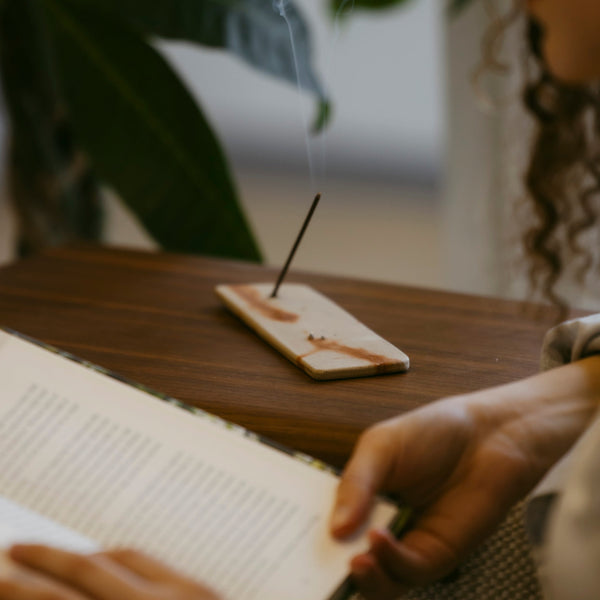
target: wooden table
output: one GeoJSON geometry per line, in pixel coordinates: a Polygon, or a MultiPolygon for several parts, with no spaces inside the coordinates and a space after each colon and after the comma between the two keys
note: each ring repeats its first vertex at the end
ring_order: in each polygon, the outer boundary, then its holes
{"type": "Polygon", "coordinates": [[[288,280],[304,282],[316,287],[411,357],[411,369],[408,373],[342,381],[316,382],[271,348],[222,307],[213,291],[217,283],[272,281],[276,271],[255,265],[200,257],[147,253],[90,247],[53,249],[0,270],[0,323],[120,373],[125,376],[242,425],[258,433],[341,467],[361,430],[371,424],[441,397],[499,384],[536,373],[542,335],[552,323],[553,314],[547,310],[534,315],[517,302],[324,276],[291,273],[288,280]]]}

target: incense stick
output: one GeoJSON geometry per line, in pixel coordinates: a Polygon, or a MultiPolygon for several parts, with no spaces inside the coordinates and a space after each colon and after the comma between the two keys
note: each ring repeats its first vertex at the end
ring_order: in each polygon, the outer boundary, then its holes
{"type": "Polygon", "coordinates": [[[276,298],[278,290],[282,282],[286,275],[293,258],[306,230],[321,197],[319,192],[315,197],[298,235],[294,243],[286,261],[279,275],[273,290],[270,296],[272,298],[276,298]]]}

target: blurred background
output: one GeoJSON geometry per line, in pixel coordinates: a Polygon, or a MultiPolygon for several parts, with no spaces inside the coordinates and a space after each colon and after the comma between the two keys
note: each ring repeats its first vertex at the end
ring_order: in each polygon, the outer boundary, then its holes
{"type": "Polygon", "coordinates": [[[444,128],[444,90],[440,1],[423,0],[379,14],[356,12],[342,23],[335,23],[322,0],[302,0],[298,3],[313,31],[314,64],[333,100],[333,118],[330,126],[318,137],[304,134],[314,117],[314,100],[291,87],[258,74],[228,56],[198,56],[194,50],[170,46],[165,49],[202,101],[218,131],[234,168],[242,200],[269,264],[279,264],[284,260],[315,192],[322,192],[322,202],[297,257],[296,267],[335,273],[436,285],[439,275],[439,200],[442,172],[444,128]],[[412,258],[421,252],[417,265],[412,258]]]}
{"type": "MultiPolygon", "coordinates": [[[[314,137],[306,132],[314,116],[314,100],[290,86],[255,71],[227,53],[203,50],[185,44],[161,43],[160,48],[194,93],[224,145],[242,202],[268,264],[282,264],[316,191],[323,193],[322,202],[295,260],[294,268],[378,280],[487,294],[516,295],[521,287],[503,268],[507,241],[505,197],[512,186],[505,183],[507,172],[518,176],[522,161],[505,162],[506,137],[514,110],[508,102],[493,117],[479,110],[469,78],[481,56],[480,41],[488,19],[478,2],[458,18],[450,20],[440,0],[420,0],[392,10],[367,13],[357,11],[341,23],[332,18],[323,0],[296,0],[313,33],[314,64],[333,101],[333,121],[323,134],[314,137]]],[[[116,198],[109,198],[107,243],[151,249],[156,247],[116,198]]],[[[4,263],[13,257],[13,224],[9,206],[4,198],[0,204],[0,258],[4,263]]],[[[515,83],[508,78],[490,87],[501,95],[515,83]]]]}

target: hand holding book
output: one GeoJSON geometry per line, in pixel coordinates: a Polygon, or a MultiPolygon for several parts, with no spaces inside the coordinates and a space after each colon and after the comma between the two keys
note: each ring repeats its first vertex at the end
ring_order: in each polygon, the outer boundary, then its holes
{"type": "MultiPolygon", "coordinates": [[[[382,492],[399,495],[416,511],[414,522],[408,532],[398,541],[382,528],[369,532],[370,548],[351,559],[352,578],[367,600],[390,600],[400,597],[413,587],[438,581],[452,572],[464,558],[498,526],[510,508],[524,492],[523,486],[530,469],[527,458],[518,447],[519,440],[510,435],[505,423],[489,420],[485,427],[474,416],[477,406],[493,399],[493,389],[482,393],[444,399],[398,417],[376,424],[363,434],[342,476],[330,525],[333,534],[341,537],[349,534],[360,525],[368,513],[375,494],[382,492]]],[[[500,405],[508,403],[509,397],[505,387],[496,389],[495,396],[500,405]]]]}
{"type": "MultiPolygon", "coordinates": [[[[93,552],[100,548],[137,548],[199,582],[207,582],[224,598],[235,600],[324,600],[347,598],[348,586],[345,580],[350,558],[367,548],[365,533],[340,542],[333,539],[327,530],[327,517],[339,478],[325,465],[309,457],[276,447],[258,436],[197,409],[123,381],[102,370],[0,330],[0,381],[4,381],[0,402],[0,526],[0,548],[24,542],[49,545],[76,552],[93,552]]],[[[381,527],[404,520],[404,512],[384,499],[376,501],[366,527],[381,527]]]]}
{"type": "Polygon", "coordinates": [[[377,492],[399,495],[416,513],[410,529],[398,540],[383,529],[376,528],[369,533],[370,549],[357,555],[351,560],[352,576],[362,595],[369,600],[398,599],[408,588],[438,581],[451,573],[465,557],[498,527],[513,505],[528,494],[546,473],[576,441],[597,413],[600,384],[600,356],[594,355],[512,383],[440,400],[406,414],[375,425],[363,434],[341,478],[330,528],[338,536],[347,536],[364,522],[377,492]]]}
{"type": "MultiPolygon", "coordinates": [[[[44,560],[108,547],[137,547],[182,570],[181,581],[195,580],[191,600],[213,599],[201,582],[208,581],[224,599],[241,600],[330,600],[348,597],[348,586],[342,583],[350,561],[354,580],[365,598],[395,598],[405,587],[434,580],[448,572],[498,524],[515,500],[526,493],[577,437],[596,410],[598,361],[597,355],[515,383],[437,402],[372,428],[363,435],[340,482],[327,468],[307,457],[277,450],[256,436],[168,398],[161,398],[0,330],[0,488],[0,548],[19,540],[60,546],[62,551],[47,550],[39,566],[50,575],[62,572],[44,568],[44,560]],[[407,512],[375,496],[378,491],[397,495],[419,512],[413,527],[399,542],[383,529],[394,518],[392,532],[407,521],[407,512]],[[331,530],[345,541],[334,543],[324,520],[338,488],[331,530]],[[369,540],[352,534],[358,529],[371,529],[369,540]]],[[[59,600],[83,600],[104,597],[80,585],[75,568],[60,579],[77,582],[78,591],[65,590],[59,600]]],[[[37,600],[36,589],[17,589],[13,580],[1,598],[37,600]]],[[[40,550],[19,550],[15,556],[27,564],[28,553],[40,550]]],[[[127,600],[126,594],[117,591],[108,597],[127,600]]],[[[95,582],[109,585],[106,572],[95,582]]]]}

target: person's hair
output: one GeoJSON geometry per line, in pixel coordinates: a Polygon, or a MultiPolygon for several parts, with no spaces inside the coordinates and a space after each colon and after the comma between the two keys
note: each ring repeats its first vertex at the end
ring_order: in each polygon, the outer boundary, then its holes
{"type": "Polygon", "coordinates": [[[529,273],[532,286],[541,290],[546,298],[556,305],[564,306],[564,301],[555,290],[557,282],[570,263],[575,265],[577,280],[581,283],[592,266],[595,252],[580,243],[581,234],[593,227],[599,219],[598,201],[600,189],[600,155],[597,141],[600,135],[600,94],[591,86],[576,87],[564,85],[551,75],[545,66],[541,50],[543,30],[535,21],[530,19],[527,28],[527,39],[531,57],[531,77],[524,90],[524,104],[536,120],[537,128],[532,147],[529,165],[525,175],[525,184],[534,208],[537,221],[525,235],[525,249],[531,261],[529,273]]]}
{"type": "MultiPolygon", "coordinates": [[[[525,107],[535,120],[535,129],[528,166],[524,175],[526,198],[531,206],[534,220],[523,233],[524,248],[532,293],[541,292],[542,297],[559,308],[564,317],[568,303],[557,291],[557,283],[568,271],[574,274],[577,282],[582,284],[598,253],[588,245],[582,244],[582,238],[598,221],[600,217],[600,107],[600,92],[593,86],[572,86],[561,83],[548,70],[542,54],[543,28],[534,20],[528,17],[526,27],[527,55],[525,61],[525,84],[523,95],[525,107]]],[[[522,1],[516,0],[511,13],[492,23],[483,43],[484,59],[495,56],[503,32],[514,22],[517,13],[521,13],[522,1]]]]}

